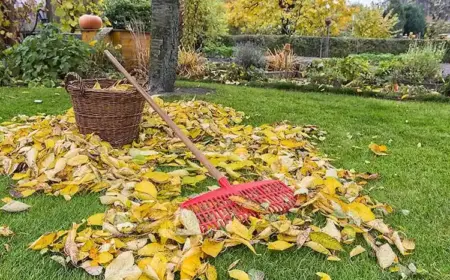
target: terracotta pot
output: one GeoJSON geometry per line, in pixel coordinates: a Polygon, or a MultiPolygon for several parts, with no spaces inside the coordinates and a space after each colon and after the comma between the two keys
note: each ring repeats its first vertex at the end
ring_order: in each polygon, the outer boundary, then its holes
{"type": "Polygon", "coordinates": [[[84,15],[79,18],[79,24],[81,29],[100,29],[102,26],[102,20],[100,17],[93,15],[84,15]]]}

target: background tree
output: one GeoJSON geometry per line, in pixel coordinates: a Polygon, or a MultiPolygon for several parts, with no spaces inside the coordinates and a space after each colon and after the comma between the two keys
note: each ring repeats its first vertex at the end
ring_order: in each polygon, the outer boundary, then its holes
{"type": "Polygon", "coordinates": [[[425,32],[426,24],[425,16],[424,15],[423,8],[417,5],[411,4],[409,4],[405,6],[405,11],[406,21],[404,27],[404,33],[407,34],[413,33],[414,34],[419,34],[419,33],[423,36],[425,32]]]}
{"type": "Polygon", "coordinates": [[[6,47],[14,44],[18,42],[20,37],[19,31],[20,31],[21,24],[28,23],[30,22],[30,16],[36,12],[36,3],[33,1],[30,2],[14,0],[2,0],[0,3],[0,50],[6,47]]]}
{"type": "Polygon", "coordinates": [[[401,34],[403,33],[404,26],[406,22],[406,18],[405,9],[403,4],[401,0],[391,0],[388,7],[384,12],[384,16],[386,16],[389,11],[393,11],[391,12],[396,15],[398,19],[398,23],[394,26],[394,30],[399,30],[400,35],[401,34]]]}
{"type": "Polygon", "coordinates": [[[149,83],[151,92],[173,92],[176,76],[176,70],[178,55],[179,27],[179,0],[152,0],[151,10],[152,8],[151,35],[152,33],[151,43],[149,83]]]}
{"type": "Polygon", "coordinates": [[[353,36],[363,38],[390,38],[395,32],[395,27],[398,23],[398,19],[396,15],[393,15],[392,10],[385,14],[383,10],[375,6],[370,7],[360,7],[360,10],[356,13],[355,13],[352,25],[352,32],[353,36]]]}
{"type": "Polygon", "coordinates": [[[425,0],[428,7],[428,13],[433,21],[443,20],[446,21],[449,19],[450,11],[450,2],[447,0],[425,0]]]}
{"type": "Polygon", "coordinates": [[[228,30],[224,0],[181,0],[181,15],[182,19],[181,42],[182,46],[188,49],[195,49],[203,45],[213,44],[218,38],[227,34],[228,30]]]}
{"type": "Polygon", "coordinates": [[[346,0],[281,0],[277,1],[271,0],[234,0],[227,3],[227,11],[230,25],[239,28],[242,32],[255,33],[282,34],[322,35],[325,28],[325,18],[332,18],[331,35],[337,35],[346,28],[351,18],[352,8],[346,5],[346,0]]]}

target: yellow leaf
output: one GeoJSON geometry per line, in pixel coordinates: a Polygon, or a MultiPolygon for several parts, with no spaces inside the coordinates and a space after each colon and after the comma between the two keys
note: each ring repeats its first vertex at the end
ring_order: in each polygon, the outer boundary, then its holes
{"type": "Polygon", "coordinates": [[[376,218],[370,208],[363,204],[358,202],[353,202],[347,205],[348,213],[352,214],[361,219],[361,221],[365,222],[369,222],[373,220],[376,218]]]}
{"type": "Polygon", "coordinates": [[[290,139],[286,139],[288,140],[283,140],[279,143],[283,146],[290,148],[295,148],[295,149],[304,147],[306,143],[307,142],[301,141],[300,142],[290,139]]]}
{"type": "Polygon", "coordinates": [[[328,274],[321,272],[317,272],[316,275],[320,277],[320,280],[332,280],[330,276],[328,274]]]}
{"type": "Polygon", "coordinates": [[[372,142],[369,146],[369,148],[374,154],[378,155],[383,156],[387,155],[387,147],[384,145],[380,145],[373,143],[372,142]]]}
{"type": "Polygon", "coordinates": [[[135,185],[135,190],[141,192],[148,194],[155,198],[157,197],[157,190],[153,183],[145,180],[140,182],[135,185]]]}
{"type": "Polygon", "coordinates": [[[350,258],[358,255],[366,251],[367,250],[360,245],[359,245],[357,246],[353,249],[351,250],[350,254],[350,258]]]}
{"type": "Polygon", "coordinates": [[[329,261],[337,261],[335,262],[340,261],[342,260],[338,257],[333,255],[331,256],[330,256],[326,259],[329,261]]]}
{"type": "Polygon", "coordinates": [[[331,252],[326,248],[320,244],[312,241],[308,241],[310,242],[307,242],[303,245],[312,249],[314,249],[313,250],[326,255],[331,255],[331,252]]]}
{"type": "Polygon", "coordinates": [[[50,234],[45,234],[41,236],[29,246],[30,249],[35,250],[40,250],[46,248],[51,244],[52,244],[56,237],[56,233],[48,233],[50,234]]]}
{"type": "Polygon", "coordinates": [[[52,139],[46,139],[44,143],[45,143],[46,148],[49,149],[53,148],[55,145],[55,141],[52,139]]]}
{"type": "Polygon", "coordinates": [[[336,193],[336,188],[338,188],[342,186],[342,185],[336,178],[332,177],[327,177],[324,181],[324,183],[326,187],[326,192],[331,195],[335,195],[336,193]]]}
{"type": "Polygon", "coordinates": [[[155,172],[148,172],[143,175],[144,177],[149,179],[157,183],[164,183],[168,181],[169,181],[170,177],[167,173],[161,172],[157,172],[157,171],[155,172]]]}
{"type": "Polygon", "coordinates": [[[102,226],[103,224],[104,219],[105,215],[104,213],[99,213],[91,216],[87,219],[87,224],[89,225],[102,226]]]}
{"type": "Polygon", "coordinates": [[[206,176],[204,175],[198,175],[196,176],[186,176],[182,178],[182,184],[185,185],[191,185],[195,186],[198,183],[206,179],[206,176]]]}
{"type": "Polygon", "coordinates": [[[268,244],[268,249],[270,250],[274,250],[283,251],[290,248],[294,246],[294,244],[286,242],[287,241],[282,241],[278,240],[280,241],[270,242],[268,244]]]}
{"type": "Polygon", "coordinates": [[[157,243],[152,243],[145,245],[143,248],[139,249],[137,253],[138,253],[139,256],[146,256],[150,257],[155,255],[155,254],[159,252],[163,252],[165,250],[164,245],[157,243]]]}
{"type": "Polygon", "coordinates": [[[203,252],[215,258],[222,250],[224,245],[224,241],[220,242],[209,239],[205,239],[203,243],[201,248],[203,252]]]}
{"type": "Polygon", "coordinates": [[[230,239],[226,241],[229,242],[231,242],[235,244],[242,244],[246,246],[255,254],[257,254],[253,246],[251,245],[249,241],[242,238],[240,237],[234,236],[230,239]]]}
{"type": "Polygon", "coordinates": [[[240,206],[246,209],[248,209],[258,213],[269,213],[268,211],[259,204],[249,199],[239,196],[231,196],[227,198],[240,206]]]}
{"type": "Polygon", "coordinates": [[[312,241],[322,245],[324,247],[328,249],[335,250],[343,251],[343,249],[340,243],[336,239],[325,233],[321,232],[313,232],[309,234],[312,241]]]}
{"type": "Polygon", "coordinates": [[[243,225],[238,219],[234,218],[233,221],[228,224],[227,225],[226,227],[227,231],[231,232],[241,237],[246,240],[250,240],[252,236],[248,228],[243,225]]]}
{"type": "Polygon", "coordinates": [[[234,269],[227,272],[229,273],[230,278],[240,280],[250,280],[250,279],[249,275],[245,272],[241,270],[234,269]]]}
{"type": "Polygon", "coordinates": [[[209,264],[207,264],[206,275],[207,280],[217,280],[217,278],[218,278],[216,269],[213,265],[209,264]]]}
{"type": "Polygon", "coordinates": [[[197,274],[201,266],[201,263],[200,258],[198,254],[194,254],[194,255],[188,257],[184,259],[181,265],[181,272],[191,277],[195,277],[197,274]]]}
{"type": "Polygon", "coordinates": [[[30,196],[36,192],[36,190],[32,189],[28,189],[30,190],[26,190],[21,192],[21,196],[24,198],[30,196]]]}
{"type": "Polygon", "coordinates": [[[12,180],[13,180],[17,181],[22,179],[27,178],[29,177],[28,173],[16,173],[12,176],[12,180]]]}
{"type": "Polygon", "coordinates": [[[163,253],[157,253],[153,258],[150,264],[150,265],[156,273],[159,279],[164,279],[165,274],[166,272],[166,268],[168,261],[166,257],[165,257],[163,253]]]}
{"type": "Polygon", "coordinates": [[[103,252],[98,255],[97,259],[96,259],[99,264],[105,264],[109,262],[114,258],[112,254],[108,252],[103,252]]]}
{"type": "Polygon", "coordinates": [[[84,155],[79,155],[74,157],[73,157],[68,160],[67,161],[67,165],[72,166],[78,166],[87,163],[89,160],[88,156],[84,155]]]}

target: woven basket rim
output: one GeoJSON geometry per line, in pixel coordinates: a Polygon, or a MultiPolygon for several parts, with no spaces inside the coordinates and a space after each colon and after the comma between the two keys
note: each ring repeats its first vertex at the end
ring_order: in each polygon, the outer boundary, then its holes
{"type": "MultiPolygon", "coordinates": [[[[84,91],[85,93],[89,92],[90,93],[105,93],[112,94],[110,93],[119,94],[136,94],[138,93],[136,89],[134,88],[133,88],[129,90],[121,90],[101,89],[85,88],[84,91]]],[[[79,86],[75,86],[75,84],[79,84],[79,81],[75,80],[69,82],[67,86],[67,90],[72,94],[73,91],[81,91],[81,89],[79,86]]],[[[83,83],[98,82],[108,81],[112,81],[116,82],[118,80],[103,78],[99,79],[83,79],[83,83]]]]}

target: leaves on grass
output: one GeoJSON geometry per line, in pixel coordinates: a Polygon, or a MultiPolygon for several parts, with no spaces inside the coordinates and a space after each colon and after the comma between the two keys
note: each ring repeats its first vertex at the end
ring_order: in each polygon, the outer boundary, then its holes
{"type": "Polygon", "coordinates": [[[103,224],[104,219],[105,215],[104,213],[99,213],[91,216],[87,219],[87,224],[89,225],[102,226],[103,224]]]}
{"type": "Polygon", "coordinates": [[[134,264],[134,259],[133,255],[131,251],[121,252],[106,268],[105,271],[105,280],[133,279],[138,279],[142,273],[138,266],[134,264]]]}
{"type": "Polygon", "coordinates": [[[353,249],[351,250],[350,254],[350,258],[358,255],[366,251],[367,250],[360,245],[359,245],[357,246],[353,249]]]}
{"type": "Polygon", "coordinates": [[[294,246],[294,244],[290,243],[289,243],[285,241],[278,240],[278,241],[268,243],[268,249],[271,250],[283,251],[290,248],[294,246]]]}
{"type": "Polygon", "coordinates": [[[203,252],[215,258],[222,250],[224,245],[224,241],[215,241],[210,239],[206,239],[203,243],[201,248],[203,252]]]}
{"type": "Polygon", "coordinates": [[[320,277],[320,280],[332,280],[332,279],[328,274],[321,272],[317,272],[316,275],[320,277]]]}
{"type": "Polygon", "coordinates": [[[250,280],[250,279],[249,275],[245,272],[241,270],[235,269],[228,271],[230,278],[240,280],[250,280]]]}
{"type": "Polygon", "coordinates": [[[28,210],[31,206],[28,205],[19,201],[12,200],[0,208],[0,210],[2,210],[6,212],[15,213],[24,211],[28,210]]]}
{"type": "Polygon", "coordinates": [[[1,227],[0,225],[0,236],[3,237],[8,237],[14,235],[14,232],[9,228],[10,227],[6,225],[2,225],[1,227]]]}
{"type": "Polygon", "coordinates": [[[388,155],[387,152],[387,146],[383,145],[379,145],[374,143],[372,143],[369,145],[369,149],[375,154],[380,156],[384,156],[388,155]]]}
{"type": "Polygon", "coordinates": [[[259,204],[251,200],[244,197],[238,196],[232,196],[228,197],[228,199],[234,202],[239,205],[239,206],[252,211],[259,213],[269,213],[266,209],[259,204]]]}
{"type": "Polygon", "coordinates": [[[342,251],[343,249],[340,243],[336,239],[325,233],[321,232],[311,232],[309,236],[312,241],[319,244],[328,249],[342,251]]]}
{"type": "MultiPolygon", "coordinates": [[[[154,98],[184,131],[194,139],[197,146],[220,171],[229,174],[235,184],[267,179],[281,180],[295,192],[296,204],[290,211],[294,217],[288,215],[267,213],[272,206],[256,197],[234,196],[229,199],[255,213],[246,221],[234,219],[224,224],[224,228],[201,233],[198,219],[194,212],[179,207],[184,198],[179,198],[183,188],[191,188],[206,180],[208,173],[178,139],[174,138],[168,126],[152,110],[145,110],[138,141],[134,144],[115,149],[95,135],[81,135],[78,130],[73,110],[59,116],[16,117],[10,122],[0,124],[0,173],[12,176],[15,183],[10,192],[12,197],[25,197],[40,193],[63,197],[68,200],[77,195],[89,192],[101,193],[100,202],[108,207],[106,211],[87,218],[87,222],[77,227],[45,234],[31,244],[30,248],[68,259],[92,275],[99,275],[104,272],[106,279],[170,279],[179,274],[182,279],[217,279],[217,273],[208,260],[230,247],[245,246],[255,254],[255,244],[265,244],[270,250],[285,250],[294,246],[310,248],[319,253],[327,255],[328,260],[338,261],[344,244],[350,244],[362,235],[375,251],[383,268],[393,259],[386,246],[377,247],[374,236],[391,242],[402,252],[409,254],[416,247],[414,243],[383,222],[381,215],[390,213],[392,209],[371,199],[364,190],[367,180],[377,179],[379,175],[336,169],[327,158],[322,158],[311,139],[319,139],[325,134],[313,126],[293,126],[284,122],[254,127],[241,123],[245,115],[230,108],[199,101],[165,103],[158,98],[154,98]],[[317,222],[316,216],[327,217],[326,227],[317,222]],[[166,173],[157,168],[171,168],[166,173]]],[[[262,278],[249,271],[247,277],[253,280],[262,278]]],[[[1,200],[8,205],[16,202],[9,198],[1,200]]],[[[213,215],[206,210],[202,208],[204,216],[213,215]]],[[[235,272],[237,277],[246,277],[241,273],[235,272]]]]}
{"type": "Polygon", "coordinates": [[[380,267],[384,269],[389,267],[396,261],[397,257],[390,245],[386,243],[378,248],[376,251],[376,256],[380,267]]]}

